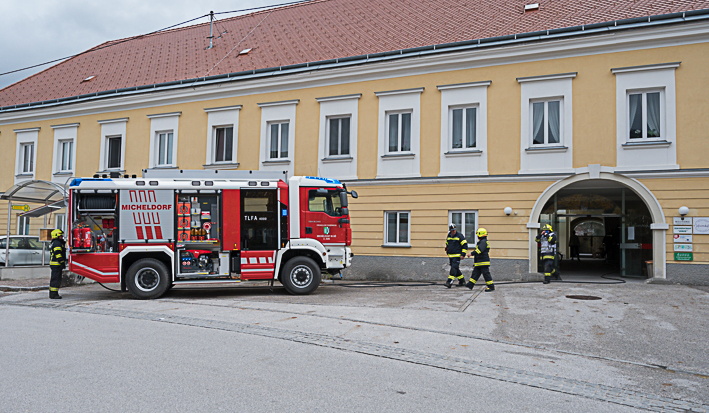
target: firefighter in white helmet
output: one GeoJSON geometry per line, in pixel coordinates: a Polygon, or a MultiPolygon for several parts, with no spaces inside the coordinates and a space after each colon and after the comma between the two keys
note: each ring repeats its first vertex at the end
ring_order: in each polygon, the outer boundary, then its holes
{"type": "Polygon", "coordinates": [[[461,259],[465,258],[467,251],[467,241],[463,233],[457,232],[456,225],[451,223],[449,226],[449,233],[447,237],[445,250],[449,258],[450,266],[450,271],[449,276],[445,284],[446,288],[450,288],[454,280],[458,278],[458,285],[461,286],[465,285],[465,280],[463,275],[459,268],[461,259]]]}

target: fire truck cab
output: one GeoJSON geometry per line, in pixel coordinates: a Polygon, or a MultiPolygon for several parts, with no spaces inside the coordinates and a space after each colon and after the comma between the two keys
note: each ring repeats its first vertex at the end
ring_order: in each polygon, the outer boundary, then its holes
{"type": "Polygon", "coordinates": [[[250,171],[144,171],[141,178],[117,175],[75,179],[70,183],[67,244],[70,271],[101,283],[120,283],[122,291],[128,291],[138,299],[158,298],[174,285],[195,284],[232,284],[250,280],[278,280],[290,294],[309,294],[316,290],[324,274],[337,274],[351,264],[351,233],[347,195],[357,198],[356,191],[349,192],[339,180],[316,177],[295,176],[285,181],[268,172],[250,171]]]}

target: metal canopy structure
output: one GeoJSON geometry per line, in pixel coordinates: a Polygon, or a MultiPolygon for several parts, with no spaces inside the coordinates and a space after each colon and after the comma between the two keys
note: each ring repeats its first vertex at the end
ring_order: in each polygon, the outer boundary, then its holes
{"type": "MultiPolygon", "coordinates": [[[[12,202],[23,202],[41,204],[45,204],[30,211],[26,211],[20,216],[34,217],[45,216],[45,227],[47,214],[65,207],[68,192],[63,185],[54,182],[39,180],[28,180],[14,185],[6,191],[0,196],[0,200],[8,200],[7,229],[7,239],[10,240],[10,233],[12,210],[12,202]]],[[[9,266],[9,249],[10,243],[6,241],[5,260],[5,267],[9,266]]],[[[44,246],[42,256],[44,262],[44,246]]]]}

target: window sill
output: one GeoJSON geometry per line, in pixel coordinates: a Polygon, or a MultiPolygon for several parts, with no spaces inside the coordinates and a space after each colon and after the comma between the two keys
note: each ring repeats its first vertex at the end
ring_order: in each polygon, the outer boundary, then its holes
{"type": "Polygon", "coordinates": [[[165,170],[180,169],[176,166],[171,166],[164,165],[160,166],[154,166],[148,169],[155,170],[153,169],[165,170]]]}
{"type": "Polygon", "coordinates": [[[413,247],[409,244],[382,244],[381,247],[386,248],[411,248],[413,247]]]}
{"type": "Polygon", "coordinates": [[[207,164],[203,165],[204,170],[205,169],[213,170],[222,169],[236,169],[241,165],[237,162],[238,163],[223,162],[225,163],[219,163],[207,164]]]}
{"type": "Polygon", "coordinates": [[[23,173],[21,174],[16,174],[15,177],[18,178],[32,178],[34,177],[34,173],[23,173]]]}
{"type": "Polygon", "coordinates": [[[657,141],[653,140],[654,141],[648,141],[634,142],[632,141],[622,144],[623,149],[631,149],[652,148],[666,148],[670,146],[671,142],[665,140],[661,140],[657,141]]]}
{"type": "Polygon", "coordinates": [[[403,159],[414,159],[416,154],[412,153],[402,153],[400,154],[386,154],[381,156],[382,160],[403,159]]]}
{"type": "Polygon", "coordinates": [[[482,150],[474,149],[472,150],[458,150],[446,152],[444,154],[445,157],[456,157],[477,156],[481,156],[483,152],[482,150]]]}
{"type": "Polygon", "coordinates": [[[106,169],[101,171],[97,171],[96,174],[109,174],[112,172],[118,172],[122,174],[125,174],[126,171],[121,169],[115,168],[111,169],[106,169]]]}
{"type": "Polygon", "coordinates": [[[352,156],[344,156],[342,157],[328,157],[321,159],[322,164],[323,163],[331,163],[346,162],[350,162],[354,161],[352,156]]]}
{"type": "Polygon", "coordinates": [[[71,176],[75,173],[72,171],[60,171],[59,172],[55,172],[54,171],[53,176],[71,176]]]}
{"type": "Polygon", "coordinates": [[[265,165],[288,165],[292,162],[291,161],[290,159],[279,159],[277,160],[270,160],[262,161],[261,163],[265,165]]]}
{"type": "Polygon", "coordinates": [[[524,149],[528,153],[540,153],[549,152],[553,153],[558,152],[566,152],[569,148],[565,146],[541,146],[539,147],[531,147],[524,149]]]}

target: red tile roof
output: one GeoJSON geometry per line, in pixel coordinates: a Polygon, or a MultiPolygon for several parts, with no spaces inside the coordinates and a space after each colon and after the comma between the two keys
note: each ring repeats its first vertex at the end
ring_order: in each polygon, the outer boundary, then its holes
{"type": "Polygon", "coordinates": [[[461,41],[598,23],[637,17],[704,9],[709,9],[709,0],[474,0],[315,0],[310,2],[263,11],[218,21],[218,26],[228,31],[208,50],[209,23],[105,43],[0,90],[0,107],[61,98],[109,90],[244,71],[461,41]],[[524,5],[535,2],[540,4],[539,10],[524,12],[524,5]],[[253,48],[248,54],[239,55],[240,50],[253,48]],[[96,76],[91,81],[81,82],[89,76],[96,76]]]}

